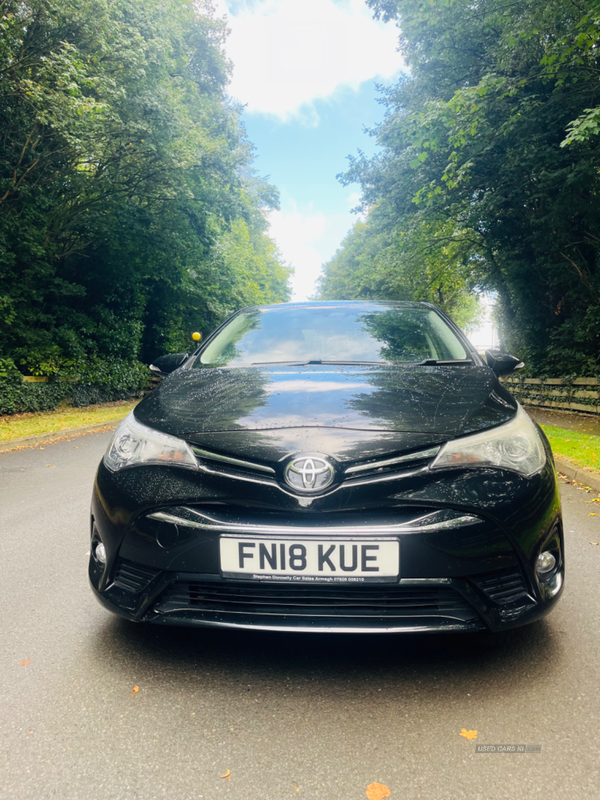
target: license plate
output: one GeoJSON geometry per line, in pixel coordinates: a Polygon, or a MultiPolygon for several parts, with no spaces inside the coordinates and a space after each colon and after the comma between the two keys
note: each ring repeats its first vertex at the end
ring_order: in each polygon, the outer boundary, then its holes
{"type": "Polygon", "coordinates": [[[336,583],[397,582],[399,574],[399,544],[398,540],[366,539],[337,539],[289,538],[283,539],[253,538],[222,535],[220,539],[220,560],[223,577],[227,578],[301,582],[336,583]]]}

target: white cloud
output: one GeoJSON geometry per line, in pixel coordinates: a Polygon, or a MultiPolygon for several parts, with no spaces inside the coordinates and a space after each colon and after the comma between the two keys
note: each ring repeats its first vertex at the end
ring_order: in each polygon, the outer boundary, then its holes
{"type": "Polygon", "coordinates": [[[227,13],[231,32],[227,44],[227,53],[235,65],[230,93],[246,105],[249,111],[275,115],[283,120],[301,114],[308,117],[308,123],[315,124],[315,112],[309,105],[313,100],[329,97],[339,86],[349,86],[356,89],[365,81],[375,78],[390,79],[402,66],[402,59],[396,50],[398,33],[394,26],[375,21],[363,0],[247,0],[241,3],[230,0],[217,0],[218,14],[227,13]]]}
{"type": "Polygon", "coordinates": [[[353,192],[348,195],[347,200],[348,205],[352,208],[358,205],[361,199],[361,192],[353,192]]]}
{"type": "Polygon", "coordinates": [[[298,301],[306,300],[316,292],[316,281],[320,274],[322,264],[331,258],[345,235],[356,220],[352,214],[344,213],[329,215],[313,211],[312,206],[301,212],[294,203],[290,202],[284,210],[272,212],[270,216],[270,234],[276,242],[285,261],[294,267],[295,273],[291,281],[293,294],[292,299],[298,301]]]}
{"type": "Polygon", "coordinates": [[[315,282],[320,273],[322,261],[321,249],[318,245],[324,234],[328,219],[323,213],[300,213],[294,206],[290,212],[276,211],[270,215],[270,233],[277,244],[285,261],[294,267],[295,273],[292,278],[292,299],[297,300],[305,300],[315,291],[315,282]]]}

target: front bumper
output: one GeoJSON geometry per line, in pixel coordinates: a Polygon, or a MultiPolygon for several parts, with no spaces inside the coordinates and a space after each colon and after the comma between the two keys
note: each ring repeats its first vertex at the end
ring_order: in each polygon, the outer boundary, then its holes
{"type": "MultiPolygon", "coordinates": [[[[260,587],[261,597],[257,597],[258,587],[254,584],[235,585],[235,593],[227,582],[209,580],[207,576],[192,574],[175,574],[155,585],[156,592],[142,593],[136,604],[131,591],[116,583],[103,593],[93,589],[101,603],[109,610],[131,620],[155,624],[304,632],[355,633],[458,632],[498,631],[520,626],[535,621],[549,612],[559,597],[562,586],[562,570],[555,581],[556,595],[549,601],[537,602],[525,593],[513,600],[496,604],[491,598],[479,596],[472,582],[457,580],[422,582],[405,580],[391,591],[374,593],[377,597],[365,597],[365,590],[353,587],[353,600],[324,588],[316,598],[314,587],[302,597],[297,592],[294,598],[285,584],[260,587]]],[[[512,582],[518,582],[518,575],[500,576],[512,582]]]]}
{"type": "Polygon", "coordinates": [[[93,589],[104,606],[130,620],[164,624],[249,628],[268,630],[341,632],[496,631],[532,622],[549,612],[561,594],[564,575],[563,536],[556,492],[548,491],[542,504],[538,490],[535,514],[521,514],[528,526],[509,530],[481,508],[475,509],[414,501],[367,509],[310,515],[245,506],[201,503],[153,506],[123,522],[125,511],[116,504],[108,506],[99,481],[92,503],[92,539],[102,539],[109,557],[104,568],[91,556],[89,573],[93,589]],[[296,539],[301,526],[304,536],[367,535],[370,530],[385,531],[400,543],[400,576],[394,584],[298,584],[285,582],[223,579],[219,562],[219,536],[226,531],[252,535],[259,529],[284,539],[296,539]],[[557,571],[543,583],[538,580],[533,568],[538,552],[551,548],[557,557],[557,571]]]}

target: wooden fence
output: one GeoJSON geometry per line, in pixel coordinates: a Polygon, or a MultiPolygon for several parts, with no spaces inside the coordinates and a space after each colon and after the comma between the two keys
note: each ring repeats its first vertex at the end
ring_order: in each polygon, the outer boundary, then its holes
{"type": "Polygon", "coordinates": [[[523,377],[514,374],[501,379],[508,390],[524,405],[536,406],[556,409],[561,411],[594,414],[600,415],[600,381],[596,378],[581,378],[567,379],[547,378],[543,379],[523,377]]]}
{"type": "Polygon", "coordinates": [[[149,394],[160,384],[163,379],[156,375],[151,375],[147,384],[142,393],[144,397],[149,394]]]}

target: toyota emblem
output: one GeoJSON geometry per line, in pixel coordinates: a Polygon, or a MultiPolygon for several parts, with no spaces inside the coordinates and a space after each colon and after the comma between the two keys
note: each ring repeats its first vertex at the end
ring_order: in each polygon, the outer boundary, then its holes
{"type": "Polygon", "coordinates": [[[311,454],[302,454],[293,458],[287,465],[284,472],[284,477],[287,484],[298,492],[311,493],[324,490],[331,485],[335,477],[334,469],[331,463],[324,457],[311,454]]]}

